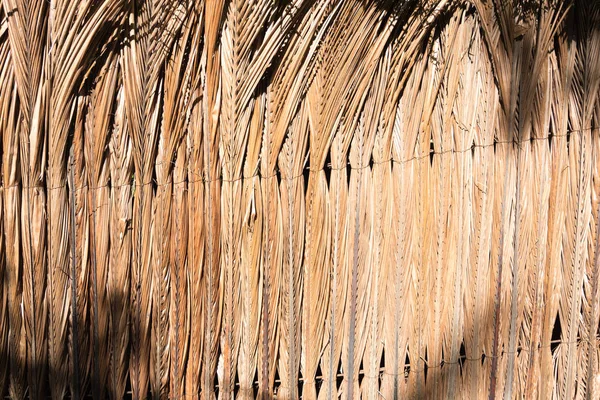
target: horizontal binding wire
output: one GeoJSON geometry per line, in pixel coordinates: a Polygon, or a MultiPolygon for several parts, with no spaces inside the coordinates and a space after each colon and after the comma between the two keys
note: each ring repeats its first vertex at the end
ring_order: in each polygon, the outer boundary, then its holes
{"type": "MultiPolygon", "coordinates": [[[[401,376],[406,377],[411,373],[422,373],[426,369],[412,369],[410,364],[405,364],[403,373],[391,373],[386,371],[386,367],[379,367],[379,374],[375,376],[367,375],[362,368],[357,375],[369,378],[378,378],[383,375],[392,377],[401,376]]],[[[494,358],[501,358],[505,355],[525,351],[529,352],[551,347],[553,345],[580,344],[585,343],[589,343],[589,339],[580,338],[574,341],[565,341],[557,340],[549,341],[550,345],[541,346],[531,349],[523,348],[519,348],[514,352],[503,351],[500,355],[494,358]]],[[[458,364],[462,365],[463,361],[467,361],[471,362],[480,361],[484,359],[491,359],[495,357],[482,354],[482,356],[475,358],[469,358],[465,356],[459,357],[456,361],[452,362],[443,360],[439,364],[433,365],[428,365],[426,361],[420,358],[427,366],[427,369],[435,369],[443,367],[445,365],[454,365],[458,364]]],[[[312,383],[324,381],[324,375],[319,375],[312,379],[306,380],[302,377],[298,377],[298,383],[312,383]]],[[[197,399],[198,395],[184,395],[178,396],[169,396],[169,399],[181,399],[192,398],[197,399]]],[[[336,375],[336,379],[340,378],[345,380],[345,375],[342,373],[336,375]]],[[[125,396],[132,396],[132,391],[126,391],[125,396]]],[[[275,388],[282,382],[279,380],[275,380],[275,388]]],[[[258,386],[259,382],[257,380],[253,382],[253,386],[258,386]]],[[[600,340],[600,334],[594,340],[600,340]]],[[[218,389],[220,385],[216,384],[214,388],[218,389]]],[[[234,385],[239,388],[239,381],[234,385]]],[[[5,395],[4,399],[11,399],[5,395]]],[[[90,395],[85,398],[91,398],[90,395]]]]}
{"type": "MultiPolygon", "coordinates": [[[[404,160],[397,160],[392,157],[382,161],[374,161],[370,163],[353,167],[349,161],[345,167],[332,167],[330,164],[322,168],[316,169],[308,167],[303,168],[302,173],[289,177],[280,177],[284,181],[292,181],[303,177],[305,172],[337,171],[346,169],[355,170],[362,170],[370,167],[370,165],[378,165],[387,163],[404,164],[414,161],[419,161],[435,155],[454,154],[463,154],[478,148],[488,148],[500,144],[514,144],[516,147],[528,142],[548,140],[554,138],[566,137],[573,133],[579,133],[600,130],[599,126],[585,129],[571,130],[564,134],[553,134],[542,137],[533,137],[529,139],[521,141],[510,140],[502,141],[495,140],[491,143],[481,144],[474,144],[464,149],[458,150],[454,149],[450,149],[437,152],[432,151],[422,155],[417,155],[404,160]]],[[[271,179],[277,177],[280,169],[276,167],[276,173],[271,175],[264,175],[259,171],[252,175],[229,179],[219,177],[212,179],[206,179],[203,175],[186,168],[188,172],[200,178],[193,180],[185,179],[175,182],[170,181],[160,184],[154,180],[139,184],[131,184],[113,185],[109,184],[97,186],[90,186],[86,184],[74,189],[75,192],[85,189],[95,190],[103,188],[110,188],[117,189],[126,187],[139,188],[152,184],[158,187],[169,185],[180,185],[185,183],[192,184],[200,182],[205,183],[219,182],[226,183],[233,183],[257,177],[261,179],[271,179]]],[[[0,186],[0,189],[7,189],[17,187],[24,189],[28,189],[43,188],[49,191],[65,188],[67,183],[61,185],[50,187],[43,185],[21,186],[17,184],[6,186],[0,186]]],[[[175,165],[175,161],[159,162],[153,165],[159,166],[169,163],[175,165]]]]}

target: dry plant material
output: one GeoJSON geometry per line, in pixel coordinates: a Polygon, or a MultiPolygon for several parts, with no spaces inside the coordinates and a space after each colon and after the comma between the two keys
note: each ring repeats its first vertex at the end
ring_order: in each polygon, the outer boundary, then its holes
{"type": "Polygon", "coordinates": [[[597,398],[600,387],[599,361],[600,197],[600,65],[599,7],[597,0],[420,0],[416,1],[310,0],[167,1],[163,0],[1,0],[0,9],[0,267],[0,394],[17,399],[70,398],[135,398],[247,399],[468,398],[597,398]]]}
{"type": "Polygon", "coordinates": [[[70,389],[74,397],[80,396],[89,389],[93,353],[91,349],[92,343],[91,339],[92,333],[91,316],[89,304],[90,294],[90,262],[89,258],[90,236],[90,223],[88,179],[85,167],[86,166],[84,137],[85,127],[85,118],[89,109],[89,96],[81,96],[77,101],[78,106],[73,137],[72,148],[70,152],[70,173],[68,178],[70,187],[70,196],[71,226],[70,238],[76,243],[71,248],[70,288],[73,299],[71,303],[71,324],[70,349],[71,353],[70,372],[72,378],[70,382],[70,389]]]}
{"type": "Polygon", "coordinates": [[[19,114],[19,109],[16,104],[17,92],[14,74],[9,53],[9,41],[4,41],[0,51],[5,60],[0,70],[0,97],[5,98],[12,98],[13,101],[3,104],[0,113],[0,131],[2,135],[2,170],[3,194],[2,221],[3,231],[0,240],[4,257],[0,262],[3,266],[2,275],[5,283],[0,298],[3,325],[9,327],[0,335],[6,355],[5,373],[0,390],[4,389],[4,383],[8,383],[8,393],[12,398],[21,399],[25,397],[26,383],[26,355],[25,334],[21,309],[21,303],[23,299],[23,268],[21,264],[21,231],[19,218],[21,207],[21,202],[18,127],[20,123],[19,114]]]}
{"type": "MultiPolygon", "coordinates": [[[[8,272],[16,278],[14,285],[22,285],[23,329],[18,318],[18,292],[7,301],[12,305],[11,319],[12,347],[19,350],[14,355],[11,371],[12,382],[9,393],[16,398],[24,398],[28,386],[30,397],[39,398],[44,391],[47,357],[47,348],[45,340],[47,320],[47,306],[44,300],[47,258],[46,249],[46,192],[44,186],[46,163],[45,98],[42,75],[48,23],[48,4],[31,1],[2,1],[5,15],[10,10],[28,10],[28,12],[16,12],[14,18],[7,19],[4,31],[8,36],[11,51],[4,54],[4,71],[11,63],[19,99],[19,124],[13,128],[13,140],[18,139],[12,146],[18,149],[18,155],[4,150],[5,157],[11,154],[18,160],[23,189],[21,193],[22,202],[14,204],[13,215],[6,213],[7,229],[21,233],[23,265],[21,282],[19,284],[17,266],[13,251],[8,259],[8,272]],[[27,382],[22,378],[27,370],[27,382]],[[12,220],[20,217],[20,222],[12,220]],[[22,344],[26,339],[26,349],[22,344]]],[[[15,189],[7,188],[7,199],[12,203],[15,189]]],[[[10,129],[3,131],[3,144],[11,138],[10,129]]],[[[17,98],[15,93],[10,102],[15,108],[17,98]]],[[[4,184],[10,184],[10,176],[5,174],[4,184]]],[[[7,124],[10,118],[1,118],[7,124]]],[[[11,98],[3,94],[2,99],[11,98]]]]}
{"type": "MultiPolygon", "coordinates": [[[[0,322],[4,325],[8,325],[7,294],[3,287],[3,289],[0,293],[0,322]]],[[[6,357],[0,364],[4,371],[0,373],[0,391],[4,392],[6,384],[8,381],[8,369],[9,359],[6,357]]],[[[8,330],[4,329],[0,334],[0,351],[7,353],[8,351],[7,344],[8,346],[8,330]]],[[[0,217],[3,216],[4,205],[3,203],[4,191],[3,188],[0,192],[0,217]]],[[[5,261],[3,258],[0,262],[0,274],[4,277],[6,266],[5,261]]],[[[0,221],[0,234],[4,235],[3,221],[0,221]]],[[[0,250],[4,251],[4,243],[0,240],[0,250]]]]}
{"type": "Polygon", "coordinates": [[[130,314],[128,306],[130,299],[130,282],[131,276],[130,269],[121,266],[131,264],[131,245],[132,195],[132,187],[131,176],[133,167],[131,141],[127,132],[128,128],[124,117],[125,107],[125,99],[122,88],[117,94],[114,123],[112,134],[109,144],[109,161],[110,177],[113,184],[110,199],[111,204],[110,235],[110,257],[107,292],[110,311],[109,343],[110,353],[110,364],[108,380],[109,395],[112,400],[120,399],[124,395],[129,363],[129,344],[130,332],[129,328],[130,314]]]}

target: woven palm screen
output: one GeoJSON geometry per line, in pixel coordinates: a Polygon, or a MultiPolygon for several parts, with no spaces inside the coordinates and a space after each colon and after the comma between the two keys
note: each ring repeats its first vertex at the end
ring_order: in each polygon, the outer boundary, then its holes
{"type": "Polygon", "coordinates": [[[23,399],[349,399],[600,399],[599,281],[600,277],[600,1],[590,0],[0,0],[0,398],[23,399]]]}

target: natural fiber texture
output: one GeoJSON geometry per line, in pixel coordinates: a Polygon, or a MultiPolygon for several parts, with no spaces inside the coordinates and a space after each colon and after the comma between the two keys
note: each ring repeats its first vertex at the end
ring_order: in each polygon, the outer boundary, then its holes
{"type": "Polygon", "coordinates": [[[11,353],[6,356],[2,364],[8,371],[9,365],[14,372],[9,383],[7,373],[2,375],[0,390],[4,390],[4,384],[8,382],[8,392],[11,397],[21,399],[25,397],[26,381],[25,377],[26,354],[25,335],[21,305],[23,297],[22,279],[23,269],[21,263],[20,242],[21,240],[19,214],[21,207],[21,191],[19,185],[19,137],[18,133],[19,111],[16,101],[17,95],[8,42],[4,41],[1,52],[6,61],[2,66],[0,78],[0,96],[14,100],[2,105],[0,116],[2,127],[2,167],[3,181],[7,188],[3,190],[2,226],[3,236],[0,240],[3,254],[7,254],[1,262],[4,285],[0,298],[1,320],[4,325],[10,327],[0,334],[0,341],[5,352],[12,348],[11,353]]]}
{"type": "Polygon", "coordinates": [[[125,392],[129,362],[130,314],[129,310],[131,273],[129,268],[121,268],[122,265],[131,265],[131,247],[132,189],[130,179],[132,172],[132,148],[130,139],[127,134],[127,125],[123,117],[124,105],[123,91],[121,89],[116,97],[115,117],[112,133],[109,144],[110,154],[110,180],[115,183],[110,196],[111,205],[110,234],[111,251],[108,275],[107,291],[110,310],[109,327],[109,334],[110,364],[108,382],[109,394],[111,399],[117,399],[122,398],[125,392]]]}
{"type": "Polygon", "coordinates": [[[71,312],[70,359],[71,373],[73,377],[70,383],[73,395],[84,393],[88,390],[90,382],[92,355],[92,341],[90,300],[90,231],[89,192],[87,183],[84,136],[85,126],[85,119],[89,105],[89,96],[81,96],[78,102],[78,108],[72,147],[70,157],[69,186],[76,188],[82,188],[82,190],[70,192],[71,225],[70,238],[75,241],[75,246],[71,247],[70,278],[75,285],[71,284],[70,288],[73,299],[71,306],[71,312]],[[80,386],[77,394],[76,386],[80,386]]]}
{"type": "MultiPolygon", "coordinates": [[[[7,296],[6,290],[3,289],[0,295],[0,322],[6,326],[8,323],[7,296]]],[[[5,387],[8,380],[8,374],[7,374],[9,363],[9,357],[4,357],[0,364],[0,365],[4,370],[4,372],[0,373],[0,391],[4,392],[5,387]]],[[[0,336],[0,350],[4,353],[8,353],[8,330],[4,330],[0,336]]],[[[0,272],[4,277],[6,266],[4,260],[0,261],[0,272]]],[[[0,193],[0,202],[2,206],[2,212],[3,210],[3,189],[0,193]]],[[[3,224],[0,221],[0,233],[4,234],[3,224]]],[[[0,246],[0,250],[4,250],[3,242],[0,246]]]]}
{"type": "Polygon", "coordinates": [[[537,398],[598,399],[600,391],[600,5],[597,0],[421,0],[399,1],[375,0],[130,0],[1,0],[0,9],[0,299],[0,395],[15,398],[254,399],[537,398]]]}

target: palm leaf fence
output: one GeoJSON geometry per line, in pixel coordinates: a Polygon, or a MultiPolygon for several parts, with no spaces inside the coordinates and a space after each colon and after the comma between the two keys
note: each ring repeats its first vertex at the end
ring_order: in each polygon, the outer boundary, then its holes
{"type": "Polygon", "coordinates": [[[599,0],[177,0],[2,0],[0,7],[0,321],[0,394],[15,399],[69,398],[276,399],[523,398],[600,399],[599,297],[600,261],[600,9],[599,0]]]}

